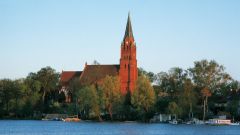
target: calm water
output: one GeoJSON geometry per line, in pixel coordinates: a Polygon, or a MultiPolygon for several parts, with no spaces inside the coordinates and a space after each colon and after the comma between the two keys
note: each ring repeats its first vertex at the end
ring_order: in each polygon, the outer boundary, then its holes
{"type": "Polygon", "coordinates": [[[221,126],[221,127],[201,125],[202,126],[190,125],[180,125],[158,124],[152,124],[130,123],[97,123],[91,122],[69,123],[62,122],[44,121],[24,121],[6,120],[2,120],[0,123],[0,135],[113,135],[170,135],[240,135],[240,126],[221,126]]]}

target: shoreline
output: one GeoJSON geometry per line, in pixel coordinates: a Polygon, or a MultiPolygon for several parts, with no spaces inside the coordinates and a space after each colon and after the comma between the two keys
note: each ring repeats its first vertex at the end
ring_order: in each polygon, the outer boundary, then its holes
{"type": "Polygon", "coordinates": [[[235,126],[237,125],[219,125],[203,124],[183,124],[185,123],[178,124],[164,123],[158,122],[150,123],[135,121],[101,121],[103,122],[88,120],[82,120],[78,122],[67,122],[61,121],[47,120],[47,121],[36,119],[0,119],[0,123],[2,121],[29,121],[46,122],[51,122],[68,123],[91,123],[95,124],[93,123],[106,124],[132,124],[130,123],[134,124],[138,124],[153,125],[165,125],[180,126],[184,125],[185,126],[203,126],[218,127],[235,126]]]}

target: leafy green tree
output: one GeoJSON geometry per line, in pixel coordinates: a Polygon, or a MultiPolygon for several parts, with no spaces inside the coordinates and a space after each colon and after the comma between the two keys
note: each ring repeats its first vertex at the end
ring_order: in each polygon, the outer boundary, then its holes
{"type": "Polygon", "coordinates": [[[64,92],[63,91],[59,93],[58,98],[58,102],[63,103],[66,101],[66,97],[64,92]]]}
{"type": "MultiPolygon", "coordinates": [[[[1,110],[5,112],[6,116],[7,115],[10,113],[12,114],[10,115],[17,117],[17,114],[18,116],[20,110],[20,106],[19,102],[23,95],[23,90],[22,92],[21,86],[23,81],[22,79],[11,81],[13,80],[5,79],[4,79],[0,81],[0,101],[3,109],[1,110]]],[[[4,114],[3,112],[0,114],[4,114]]]]}
{"type": "Polygon", "coordinates": [[[197,61],[194,63],[194,67],[189,69],[191,77],[192,77],[195,84],[201,89],[205,88],[205,87],[209,88],[209,89],[212,93],[219,92],[220,90],[221,85],[232,80],[232,79],[229,74],[226,73],[225,70],[224,66],[220,65],[215,61],[211,60],[213,61],[201,60],[203,61],[197,61]]]}
{"type": "Polygon", "coordinates": [[[99,98],[97,94],[96,89],[92,84],[91,86],[87,86],[82,88],[83,89],[80,89],[77,98],[78,96],[78,100],[79,110],[80,108],[81,112],[85,112],[85,118],[89,119],[87,118],[91,117],[94,118],[98,117],[99,119],[100,120],[101,120],[99,104],[99,99],[97,98],[99,98]]]}
{"type": "Polygon", "coordinates": [[[240,103],[239,105],[240,97],[240,83],[236,81],[234,81],[227,86],[228,91],[227,91],[228,93],[224,95],[229,95],[227,96],[228,98],[228,99],[226,111],[230,112],[231,115],[233,120],[236,118],[240,119],[238,118],[240,118],[239,113],[239,109],[240,103]]]}
{"type": "Polygon", "coordinates": [[[41,108],[41,103],[40,105],[41,100],[41,96],[40,92],[41,86],[40,82],[37,80],[36,79],[36,73],[30,73],[25,79],[21,81],[20,86],[20,88],[22,92],[22,96],[19,102],[19,103],[21,107],[20,114],[21,116],[26,118],[28,117],[32,117],[34,113],[34,111],[40,111],[39,108],[41,108]]]}
{"type": "Polygon", "coordinates": [[[144,76],[139,76],[137,81],[136,88],[133,93],[131,100],[132,105],[137,108],[137,110],[140,114],[144,114],[144,115],[149,112],[152,107],[154,106],[156,97],[152,86],[151,85],[150,81],[144,76]]]}
{"type": "Polygon", "coordinates": [[[45,100],[47,96],[47,94],[51,93],[51,92],[56,90],[58,85],[59,79],[59,75],[55,70],[50,67],[44,67],[46,68],[42,68],[39,72],[38,70],[36,79],[40,82],[41,86],[42,97],[42,101],[44,104],[46,100],[45,100]]]}
{"type": "Polygon", "coordinates": [[[157,78],[156,79],[156,75],[152,72],[148,72],[142,68],[138,68],[138,76],[142,76],[143,75],[147,77],[149,78],[147,79],[149,79],[151,83],[155,82],[157,78]]]}
{"type": "Polygon", "coordinates": [[[124,97],[124,101],[122,107],[121,105],[122,109],[121,107],[119,114],[120,113],[122,117],[121,118],[120,120],[128,120],[133,121],[137,120],[137,115],[136,115],[137,113],[133,106],[131,102],[131,99],[132,95],[130,91],[128,91],[124,97]]]}
{"type": "Polygon", "coordinates": [[[9,110],[9,105],[11,100],[13,99],[14,95],[13,91],[14,87],[13,81],[12,81],[9,79],[4,79],[0,81],[0,93],[1,101],[3,105],[3,108],[5,108],[5,110],[8,114],[9,110]]]}
{"type": "Polygon", "coordinates": [[[105,111],[106,110],[109,114],[111,119],[113,120],[113,114],[118,112],[119,106],[120,105],[121,105],[123,101],[123,99],[120,88],[120,81],[118,77],[116,76],[106,76],[103,81],[100,85],[100,92],[102,103],[105,111]]]}
{"type": "Polygon", "coordinates": [[[157,113],[166,114],[167,112],[167,107],[170,101],[169,94],[162,89],[163,88],[158,85],[155,85],[153,86],[156,97],[156,103],[154,109],[157,113]]]}
{"type": "Polygon", "coordinates": [[[30,73],[26,78],[24,81],[24,85],[22,85],[22,89],[23,89],[25,94],[27,95],[25,96],[29,96],[33,93],[40,93],[41,87],[41,83],[38,79],[37,81],[37,74],[35,73],[30,73]]]}
{"type": "Polygon", "coordinates": [[[14,101],[13,100],[14,104],[12,106],[13,111],[14,110],[16,118],[17,116],[18,115],[20,110],[20,106],[19,102],[23,96],[24,93],[23,92],[22,86],[24,82],[24,80],[22,79],[17,80],[13,81],[12,86],[12,91],[13,95],[12,97],[14,101]]]}
{"type": "Polygon", "coordinates": [[[83,88],[83,86],[81,86],[79,79],[80,78],[73,78],[75,79],[71,80],[68,86],[67,90],[67,94],[72,96],[72,98],[73,102],[77,102],[78,96],[80,95],[78,95],[81,88],[83,88]]]}
{"type": "Polygon", "coordinates": [[[79,94],[81,89],[85,87],[83,85],[82,87],[79,81],[79,78],[73,78],[75,79],[71,80],[67,88],[66,87],[66,91],[64,93],[65,98],[69,98],[65,96],[69,96],[71,97],[71,101],[72,103],[70,104],[74,104],[70,107],[73,108],[74,108],[74,114],[78,114],[79,112],[78,102],[79,94]]]}
{"type": "Polygon", "coordinates": [[[220,65],[215,61],[211,60],[213,61],[201,60],[203,61],[198,61],[194,63],[194,67],[189,69],[190,75],[192,78],[199,92],[200,97],[202,97],[203,103],[203,118],[204,120],[206,116],[206,112],[208,115],[208,98],[213,95],[215,95],[214,96],[222,93],[221,89],[223,85],[227,85],[233,79],[223,70],[225,70],[224,66],[220,65]]]}
{"type": "Polygon", "coordinates": [[[158,73],[157,76],[157,83],[160,87],[161,90],[168,93],[171,99],[177,102],[177,101],[179,97],[183,91],[183,88],[184,82],[187,78],[188,72],[180,68],[177,67],[175,68],[170,69],[168,73],[162,72],[158,73]]]}
{"type": "Polygon", "coordinates": [[[234,99],[230,101],[229,102],[227,107],[227,111],[231,114],[233,120],[235,120],[235,118],[238,118],[239,120],[239,114],[238,110],[239,106],[239,101],[240,99],[238,97],[234,97],[234,99]]]}
{"type": "Polygon", "coordinates": [[[37,92],[33,92],[27,96],[26,94],[20,101],[22,105],[20,114],[25,118],[29,118],[27,117],[31,118],[33,115],[35,111],[39,111],[38,104],[39,106],[39,101],[41,101],[41,95],[37,92]]]}

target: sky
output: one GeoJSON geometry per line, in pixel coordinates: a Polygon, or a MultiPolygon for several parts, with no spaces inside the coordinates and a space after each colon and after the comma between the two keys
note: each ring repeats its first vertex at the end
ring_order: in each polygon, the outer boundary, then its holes
{"type": "Polygon", "coordinates": [[[118,64],[120,57],[120,47],[124,34],[127,21],[128,12],[130,11],[134,37],[137,47],[137,52],[138,66],[155,73],[166,72],[173,67],[180,67],[186,69],[194,66],[194,61],[198,61],[204,59],[217,61],[220,64],[225,66],[227,72],[235,79],[240,80],[240,0],[131,0],[32,0],[0,0],[0,78],[7,78],[16,79],[25,77],[31,72],[36,72],[43,67],[50,66],[60,73],[63,70],[83,70],[85,62],[91,65],[95,59],[102,64],[118,64]]]}

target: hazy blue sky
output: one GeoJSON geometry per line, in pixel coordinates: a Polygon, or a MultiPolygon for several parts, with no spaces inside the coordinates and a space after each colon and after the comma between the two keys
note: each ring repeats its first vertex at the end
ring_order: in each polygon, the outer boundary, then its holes
{"type": "Polygon", "coordinates": [[[186,69],[193,66],[193,62],[202,59],[215,60],[226,67],[226,71],[231,74],[234,78],[240,80],[240,0],[84,0],[19,0],[0,0],[0,78],[17,78],[24,77],[30,72],[37,72],[41,67],[50,66],[60,72],[63,70],[82,70],[86,61],[91,64],[95,58],[102,64],[118,64],[120,56],[120,45],[124,35],[128,12],[130,11],[131,15],[134,35],[137,44],[138,66],[153,72],[167,71],[172,67],[181,67],[186,69]]]}

